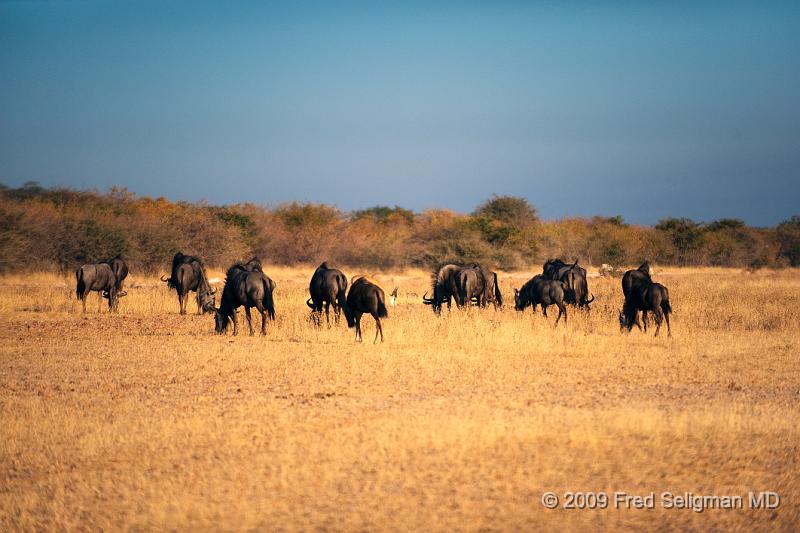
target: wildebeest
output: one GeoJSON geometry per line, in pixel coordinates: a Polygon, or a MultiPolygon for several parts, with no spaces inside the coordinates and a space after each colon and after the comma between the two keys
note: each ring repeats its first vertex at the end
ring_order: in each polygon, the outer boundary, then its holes
{"type": "Polygon", "coordinates": [[[564,282],[556,280],[547,279],[544,275],[536,275],[522,286],[521,289],[515,289],[515,309],[522,312],[528,305],[532,306],[534,313],[537,305],[541,305],[543,314],[547,318],[546,308],[550,305],[555,305],[559,308],[559,313],[555,324],[557,325],[562,315],[567,323],[567,312],[564,302],[565,293],[564,288],[564,282]]]}
{"type": "Polygon", "coordinates": [[[262,317],[261,334],[266,336],[266,322],[268,318],[274,320],[275,314],[273,295],[276,285],[270,278],[260,271],[247,270],[246,266],[242,264],[236,264],[228,269],[222,295],[220,307],[215,312],[215,330],[217,334],[223,334],[227,329],[229,321],[233,322],[233,334],[238,335],[238,327],[236,309],[244,305],[250,335],[254,335],[251,318],[250,307],[256,307],[262,317]]]}
{"type": "Polygon", "coordinates": [[[484,279],[484,292],[479,303],[483,308],[491,302],[496,310],[497,307],[502,307],[503,303],[502,295],[499,289],[499,284],[496,273],[480,266],[477,266],[484,279]]]}
{"type": "Polygon", "coordinates": [[[126,278],[129,272],[127,264],[121,256],[117,255],[112,259],[107,262],[111,267],[116,279],[116,287],[118,292],[122,291],[124,281],[126,278]]]}
{"type": "Polygon", "coordinates": [[[543,266],[543,274],[545,278],[564,282],[563,288],[565,292],[564,299],[565,303],[589,310],[589,304],[594,300],[594,296],[590,296],[588,287],[587,274],[585,269],[579,266],[577,259],[573,264],[569,264],[560,259],[548,259],[543,266]]]}
{"type": "Polygon", "coordinates": [[[76,295],[81,301],[84,314],[86,311],[86,301],[89,291],[98,291],[98,313],[103,298],[108,298],[109,311],[116,311],[118,307],[118,299],[126,295],[126,292],[118,290],[118,282],[111,265],[107,262],[95,264],[86,264],[80,267],[76,272],[76,295]]]}
{"type": "MultiPolygon", "coordinates": [[[[629,270],[624,273],[621,284],[625,300],[627,300],[632,290],[633,285],[636,283],[651,281],[652,271],[648,261],[646,259],[636,270],[629,270]]],[[[647,311],[642,311],[642,322],[645,333],[647,329],[647,311]]],[[[638,312],[634,316],[634,324],[642,330],[642,325],[639,324],[638,317],[638,312]]]]}
{"type": "Polygon", "coordinates": [[[345,315],[349,327],[356,327],[356,341],[362,341],[361,328],[361,318],[364,313],[370,313],[376,322],[376,334],[374,342],[376,344],[379,334],[382,343],[384,339],[380,318],[388,318],[388,312],[386,308],[384,292],[379,286],[364,276],[353,278],[344,309],[345,315]]]}
{"type": "Polygon", "coordinates": [[[177,252],[174,257],[172,263],[171,276],[167,278],[162,277],[161,280],[167,283],[169,287],[175,289],[179,299],[180,309],[180,314],[185,315],[189,291],[196,291],[198,313],[213,313],[215,309],[215,296],[216,290],[209,285],[203,264],[199,258],[177,252]]]}
{"type": "Polygon", "coordinates": [[[659,334],[662,320],[666,321],[669,337],[671,333],[669,315],[672,311],[667,288],[660,284],[653,282],[649,279],[642,279],[633,283],[624,304],[619,316],[621,330],[625,328],[630,331],[636,322],[637,311],[652,312],[656,325],[655,337],[659,334]]]}
{"type": "Polygon", "coordinates": [[[324,304],[326,323],[330,324],[329,315],[329,308],[332,304],[334,311],[335,321],[338,323],[341,310],[346,304],[346,291],[348,284],[347,277],[339,270],[328,266],[327,262],[323,262],[317,268],[312,276],[309,287],[310,298],[307,300],[307,304],[311,309],[318,324],[324,304]]]}
{"type": "Polygon", "coordinates": [[[486,293],[485,278],[480,268],[476,263],[459,269],[456,275],[456,280],[458,293],[458,297],[457,301],[460,306],[468,305],[473,300],[477,301],[478,305],[483,306],[483,299],[486,293]]]}
{"type": "Polygon", "coordinates": [[[427,305],[431,305],[433,310],[437,314],[441,312],[442,304],[446,303],[449,311],[451,308],[451,302],[454,297],[456,300],[456,304],[460,305],[458,298],[457,274],[461,267],[454,264],[447,264],[434,271],[431,277],[432,285],[432,298],[426,298],[427,292],[423,297],[423,302],[427,305]]]}

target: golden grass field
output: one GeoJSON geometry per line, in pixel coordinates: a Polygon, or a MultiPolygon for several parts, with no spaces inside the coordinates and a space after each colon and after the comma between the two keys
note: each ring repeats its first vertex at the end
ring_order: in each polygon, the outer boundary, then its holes
{"type": "Polygon", "coordinates": [[[671,289],[673,337],[620,333],[616,315],[622,300],[619,278],[590,278],[590,288],[597,298],[590,316],[572,311],[567,326],[513,310],[513,290],[533,273],[500,273],[506,308],[446,313],[439,319],[420,300],[429,280],[425,271],[375,275],[387,292],[399,285],[399,300],[384,325],[387,342],[373,346],[374,322],[365,315],[363,345],[345,325],[315,328],[305,304],[309,268],[264,267],[276,283],[277,322],[269,324],[267,337],[213,335],[213,317],[190,314],[179,317],[177,297],[155,278],[129,277],[119,314],[96,313],[96,294],[91,294],[85,316],[74,296],[74,279],[48,275],[1,277],[0,321],[0,530],[377,530],[584,530],[634,528],[750,531],[800,528],[800,335],[800,270],[756,271],[657,268],[655,279],[671,289]],[[777,510],[725,510],[545,509],[539,499],[546,492],[597,491],[637,494],[747,495],[748,491],[775,491],[783,498],[777,510]]]}

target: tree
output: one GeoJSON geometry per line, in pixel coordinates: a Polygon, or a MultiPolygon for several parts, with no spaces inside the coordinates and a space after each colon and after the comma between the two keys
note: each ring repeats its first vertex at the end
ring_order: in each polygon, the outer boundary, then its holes
{"type": "Polygon", "coordinates": [[[800,216],[794,215],[789,219],[779,224],[776,229],[778,244],[779,242],[779,256],[787,259],[792,266],[800,266],[800,216]]]}
{"type": "Polygon", "coordinates": [[[687,218],[667,218],[661,220],[655,227],[656,230],[661,231],[669,235],[676,252],[676,259],[679,265],[684,265],[689,264],[697,258],[695,256],[700,247],[701,238],[703,234],[703,226],[687,218]]]}

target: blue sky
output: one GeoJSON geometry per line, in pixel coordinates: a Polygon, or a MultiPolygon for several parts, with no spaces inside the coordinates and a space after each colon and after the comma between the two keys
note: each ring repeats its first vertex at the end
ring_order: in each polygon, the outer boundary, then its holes
{"type": "Polygon", "coordinates": [[[687,216],[701,221],[734,216],[756,225],[772,225],[800,212],[800,3],[602,2],[110,2],[0,2],[0,182],[14,186],[28,182],[105,190],[115,184],[146,195],[215,203],[317,201],[349,209],[396,204],[416,210],[437,206],[466,212],[494,193],[525,196],[545,218],[620,214],[633,223],[653,223],[666,216],[687,216]]]}

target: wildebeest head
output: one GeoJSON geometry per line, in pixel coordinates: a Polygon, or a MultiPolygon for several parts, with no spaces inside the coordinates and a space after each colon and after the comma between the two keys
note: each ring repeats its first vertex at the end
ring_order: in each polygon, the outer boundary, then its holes
{"type": "Polygon", "coordinates": [[[214,309],[215,315],[215,332],[218,334],[223,334],[227,329],[229,321],[229,317],[218,309],[214,309]]]}
{"type": "Polygon", "coordinates": [[[521,311],[524,309],[524,305],[521,305],[521,297],[519,289],[514,288],[514,294],[515,308],[517,311],[521,311]]]}
{"type": "Polygon", "coordinates": [[[211,313],[215,312],[215,294],[217,291],[217,289],[210,288],[207,290],[198,291],[197,297],[198,299],[198,303],[204,314],[205,313],[211,313]]]}
{"type": "Polygon", "coordinates": [[[343,311],[349,328],[350,327],[355,327],[356,323],[355,318],[355,314],[348,305],[343,305],[343,311]]]}
{"type": "Polygon", "coordinates": [[[109,290],[102,291],[102,297],[109,300],[109,309],[113,311],[117,311],[119,304],[119,298],[123,297],[127,295],[127,291],[117,291],[116,285],[109,290]]]}
{"type": "Polygon", "coordinates": [[[637,323],[636,313],[636,309],[629,309],[627,305],[624,305],[622,309],[620,309],[619,314],[619,318],[620,330],[621,332],[625,330],[631,331],[633,326],[637,323]]]}

